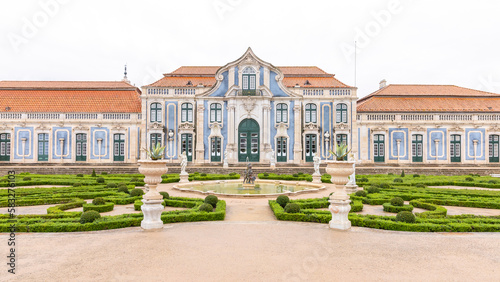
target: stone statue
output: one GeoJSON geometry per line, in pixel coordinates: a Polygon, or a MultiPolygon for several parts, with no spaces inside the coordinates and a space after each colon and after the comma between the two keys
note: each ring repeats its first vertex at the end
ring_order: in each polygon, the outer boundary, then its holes
{"type": "Polygon", "coordinates": [[[223,168],[228,168],[228,153],[227,148],[224,152],[223,168]]]}
{"type": "Polygon", "coordinates": [[[186,171],[185,171],[187,164],[188,160],[187,159],[186,151],[183,151],[181,155],[181,174],[186,174],[186,171]]]}
{"type": "Polygon", "coordinates": [[[320,174],[319,169],[321,161],[321,159],[319,153],[320,152],[316,152],[313,158],[314,166],[314,174],[320,174]]]}

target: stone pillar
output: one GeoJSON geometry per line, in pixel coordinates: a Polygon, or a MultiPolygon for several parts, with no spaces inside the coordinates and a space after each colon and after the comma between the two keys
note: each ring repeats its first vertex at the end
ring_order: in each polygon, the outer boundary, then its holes
{"type": "MultiPolygon", "coordinates": [[[[205,109],[203,104],[197,104],[197,109],[196,130],[196,156],[195,163],[200,164],[200,163],[204,163],[204,154],[205,150],[204,145],[204,112],[205,109]]],[[[203,100],[198,102],[203,103],[203,100]]]]}
{"type": "Polygon", "coordinates": [[[235,119],[234,121],[235,115],[234,116],[235,111],[235,107],[236,107],[234,103],[229,102],[227,107],[228,111],[228,134],[227,147],[228,157],[227,162],[230,163],[236,163],[237,149],[237,147],[235,143],[235,134],[237,130],[237,126],[235,124],[235,119]]]}
{"type": "Polygon", "coordinates": [[[302,126],[301,119],[301,105],[299,104],[300,105],[295,105],[293,109],[294,111],[294,150],[293,148],[294,156],[294,163],[299,165],[302,161],[302,156],[301,135],[302,126]]]}
{"type": "MultiPolygon", "coordinates": [[[[267,100],[263,106],[263,126],[262,124],[263,130],[263,148],[265,153],[270,152],[271,150],[271,146],[270,142],[272,142],[270,139],[270,106],[267,100]]],[[[264,155],[267,156],[267,154],[264,155]]]]}

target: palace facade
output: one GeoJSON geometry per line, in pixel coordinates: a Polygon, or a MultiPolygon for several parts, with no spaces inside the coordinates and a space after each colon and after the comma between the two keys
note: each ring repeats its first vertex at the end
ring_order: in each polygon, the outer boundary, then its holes
{"type": "Polygon", "coordinates": [[[260,59],[249,48],[241,57],[223,66],[183,66],[167,74],[157,81],[140,89],[130,84],[128,80],[103,82],[53,81],[0,81],[0,163],[133,163],[146,158],[146,149],[157,143],[166,146],[165,158],[178,164],[180,154],[185,151],[189,162],[196,164],[235,164],[248,162],[304,165],[313,161],[314,154],[318,152],[322,160],[333,159],[328,150],[338,143],[347,143],[360,163],[409,164],[499,164],[500,108],[500,95],[449,85],[387,85],[383,80],[378,90],[358,101],[356,88],[346,85],[318,67],[276,66],[260,59]]]}

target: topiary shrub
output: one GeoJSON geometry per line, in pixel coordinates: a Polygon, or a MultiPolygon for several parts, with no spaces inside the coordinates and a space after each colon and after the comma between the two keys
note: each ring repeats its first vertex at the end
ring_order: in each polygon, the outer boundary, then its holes
{"type": "Polygon", "coordinates": [[[115,183],[108,183],[107,186],[107,188],[117,188],[117,184],[115,183]]]}
{"type": "Polygon", "coordinates": [[[96,177],[96,173],[94,168],[91,175],[91,177],[96,177]]]}
{"type": "Polygon", "coordinates": [[[93,199],[92,204],[95,205],[103,205],[105,204],[105,200],[101,197],[97,197],[93,199]]]}
{"type": "Polygon", "coordinates": [[[289,197],[285,195],[281,195],[277,197],[276,201],[283,209],[290,201],[289,197]]]}
{"type": "Polygon", "coordinates": [[[96,182],[99,183],[104,183],[105,181],[106,180],[102,177],[98,177],[97,179],[96,177],[96,182]]]}
{"type": "Polygon", "coordinates": [[[263,175],[264,177],[268,177],[270,175],[268,173],[264,173],[263,175]]]}
{"type": "Polygon", "coordinates": [[[385,188],[386,189],[391,188],[390,184],[388,183],[383,183],[378,186],[381,188],[385,188]]]}
{"type": "Polygon", "coordinates": [[[393,181],[396,183],[403,183],[403,179],[399,178],[395,178],[393,181]]]}
{"type": "Polygon", "coordinates": [[[400,176],[401,177],[403,177],[401,178],[405,177],[405,173],[403,169],[400,176]]]}
{"type": "Polygon", "coordinates": [[[413,176],[414,178],[419,177],[421,176],[418,174],[413,174],[413,176]]]}
{"type": "Polygon", "coordinates": [[[293,177],[299,177],[299,174],[295,173],[297,174],[293,174],[293,177]]]}
{"type": "Polygon", "coordinates": [[[228,176],[234,176],[238,173],[232,172],[228,174],[230,175],[228,176]]]}
{"type": "Polygon", "coordinates": [[[74,182],[72,186],[74,187],[78,187],[82,186],[82,183],[78,182],[75,182],[75,184],[74,182]]]}
{"type": "Polygon", "coordinates": [[[417,183],[415,186],[415,187],[420,188],[426,188],[426,186],[425,185],[421,183],[417,183]]]}
{"type": "Polygon", "coordinates": [[[367,179],[369,178],[363,177],[361,178],[360,178],[356,181],[362,183],[370,181],[367,179]]]}
{"type": "Polygon", "coordinates": [[[105,172],[101,172],[101,175],[107,175],[109,173],[105,172]]]}
{"type": "Polygon", "coordinates": [[[360,190],[356,192],[355,195],[358,196],[362,197],[366,197],[367,195],[366,191],[362,190],[360,190]]]}
{"type": "Polygon", "coordinates": [[[391,173],[388,173],[388,176],[393,176],[395,174],[391,173]]]}
{"type": "Polygon", "coordinates": [[[144,194],[143,190],[136,188],[134,190],[133,188],[130,192],[130,196],[132,197],[141,196],[144,194]]]}
{"type": "Polygon", "coordinates": [[[209,212],[212,212],[214,208],[213,207],[211,204],[205,203],[201,205],[200,204],[199,211],[209,212]]]}
{"type": "Polygon", "coordinates": [[[397,206],[403,206],[404,204],[404,200],[400,197],[395,197],[393,198],[392,198],[390,203],[392,204],[390,205],[397,206]]]}
{"type": "Polygon", "coordinates": [[[139,179],[135,177],[131,178],[130,182],[139,182],[139,179]]]}
{"type": "Polygon", "coordinates": [[[381,190],[377,187],[374,187],[372,186],[366,189],[367,194],[368,193],[371,194],[375,193],[379,193],[380,191],[381,190]]]}
{"type": "Polygon", "coordinates": [[[163,199],[169,199],[169,195],[168,192],[159,192],[159,194],[163,196],[163,199]]]}
{"type": "Polygon", "coordinates": [[[127,186],[119,186],[117,192],[120,192],[127,193],[128,195],[129,191],[127,186]]]}
{"type": "Polygon", "coordinates": [[[83,213],[82,214],[80,219],[80,223],[82,224],[94,222],[97,219],[101,217],[101,216],[97,211],[91,210],[92,211],[87,211],[83,213]]]}
{"type": "Polygon", "coordinates": [[[199,175],[203,177],[206,176],[208,175],[205,173],[202,173],[199,175]]]}
{"type": "Polygon", "coordinates": [[[205,198],[204,203],[206,203],[212,205],[213,208],[215,208],[218,201],[218,200],[217,196],[213,195],[209,195],[205,198]]]}
{"type": "Polygon", "coordinates": [[[464,179],[467,181],[474,181],[474,179],[472,177],[468,177],[464,179]]]}
{"type": "Polygon", "coordinates": [[[493,184],[495,184],[499,182],[496,180],[489,180],[488,183],[493,184]]]}
{"type": "Polygon", "coordinates": [[[300,211],[300,206],[298,204],[294,203],[289,203],[285,206],[284,211],[287,213],[299,213],[300,211]]]}
{"type": "Polygon", "coordinates": [[[24,176],[23,181],[29,181],[33,179],[30,177],[25,177],[24,176]]]}
{"type": "Polygon", "coordinates": [[[83,177],[85,175],[81,174],[78,174],[75,176],[79,177],[83,177]]]}
{"type": "Polygon", "coordinates": [[[400,211],[402,212],[398,212],[398,213],[396,216],[396,221],[398,222],[415,223],[416,219],[414,214],[412,212],[406,211],[400,211]]]}

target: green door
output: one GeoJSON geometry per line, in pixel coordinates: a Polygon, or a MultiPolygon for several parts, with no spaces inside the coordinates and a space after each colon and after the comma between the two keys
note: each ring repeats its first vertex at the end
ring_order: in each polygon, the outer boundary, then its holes
{"type": "MultiPolygon", "coordinates": [[[[338,134],[337,133],[336,138],[337,145],[343,144],[346,145],[347,143],[347,135],[345,134],[338,134]]],[[[345,155],[344,160],[347,160],[347,156],[346,157],[345,155]]]]}
{"type": "Polygon", "coordinates": [[[114,134],[114,161],[124,161],[125,151],[125,134],[114,134]]]}
{"type": "Polygon", "coordinates": [[[212,137],[211,140],[211,161],[214,162],[220,162],[221,160],[221,138],[217,137],[212,137]]]}
{"type": "Polygon", "coordinates": [[[76,161],[86,161],[87,149],[87,134],[76,134],[76,161]]]}
{"type": "Polygon", "coordinates": [[[255,120],[251,119],[244,119],[240,124],[238,129],[239,137],[239,151],[238,158],[239,162],[245,162],[247,159],[251,162],[258,162],[260,158],[259,139],[260,139],[259,132],[259,125],[255,120]]]}
{"type": "Polygon", "coordinates": [[[10,161],[10,150],[11,144],[10,137],[10,133],[4,133],[0,134],[0,161],[10,161]]]}
{"type": "Polygon", "coordinates": [[[374,136],[374,161],[377,162],[385,162],[385,136],[382,134],[377,134],[375,135],[374,136]]]}
{"type": "Polygon", "coordinates": [[[287,160],[287,138],[283,137],[278,137],[280,138],[277,138],[276,148],[277,160],[279,162],[286,162],[287,160]]]}
{"type": "Polygon", "coordinates": [[[489,138],[489,161],[492,162],[499,162],[499,135],[490,135],[489,138]]]}
{"type": "Polygon", "coordinates": [[[461,162],[461,136],[459,135],[451,135],[450,140],[450,161],[453,162],[461,162]]]}
{"type": "Polygon", "coordinates": [[[47,133],[40,133],[42,134],[38,134],[38,161],[48,161],[49,140],[49,134],[47,133]]]}
{"type": "Polygon", "coordinates": [[[412,161],[415,162],[422,162],[423,160],[423,136],[419,134],[416,134],[412,135],[412,161]]]}
{"type": "Polygon", "coordinates": [[[185,151],[186,153],[187,159],[188,161],[192,161],[192,147],[193,145],[192,134],[181,134],[181,153],[185,151]]]}
{"type": "Polygon", "coordinates": [[[317,150],[317,135],[315,134],[306,134],[305,137],[305,152],[306,162],[313,162],[313,157],[317,150]]]}

